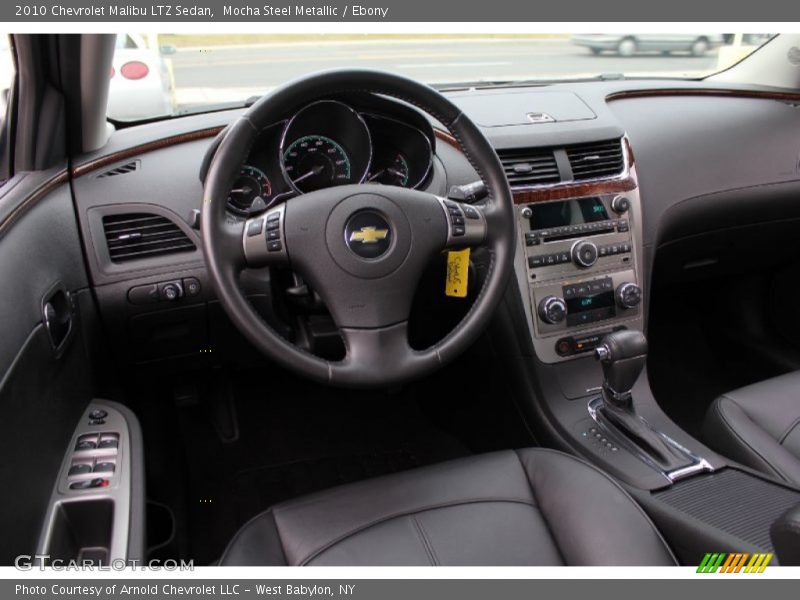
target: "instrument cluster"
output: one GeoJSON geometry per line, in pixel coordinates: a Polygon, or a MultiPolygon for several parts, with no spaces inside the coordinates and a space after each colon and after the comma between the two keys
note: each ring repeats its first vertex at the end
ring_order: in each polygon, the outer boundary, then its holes
{"type": "Polygon", "coordinates": [[[342,100],[326,99],[309,103],[292,116],[264,130],[233,185],[228,198],[228,209],[234,214],[249,216],[296,195],[334,186],[358,183],[420,188],[428,182],[432,169],[435,138],[427,121],[411,124],[397,114],[396,109],[390,114],[371,108],[360,109],[342,100]]]}

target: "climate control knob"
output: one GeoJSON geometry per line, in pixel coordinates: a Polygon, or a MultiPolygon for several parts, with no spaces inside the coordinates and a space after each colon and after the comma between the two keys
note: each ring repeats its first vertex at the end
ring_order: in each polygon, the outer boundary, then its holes
{"type": "Polygon", "coordinates": [[[629,210],[630,206],[630,201],[624,196],[619,195],[613,198],[611,202],[611,207],[613,211],[619,214],[625,213],[629,210]]]}
{"type": "Polygon", "coordinates": [[[617,304],[624,309],[630,309],[634,308],[640,304],[642,293],[641,289],[637,284],[628,282],[618,286],[615,293],[617,304]]]}
{"type": "Polygon", "coordinates": [[[567,306],[564,300],[558,296],[547,296],[541,300],[538,306],[538,314],[542,321],[549,324],[557,324],[564,320],[567,314],[567,306]]]}
{"type": "Polygon", "coordinates": [[[598,256],[598,249],[594,243],[587,241],[577,241],[572,246],[571,251],[572,261],[577,265],[584,268],[588,268],[592,266],[596,263],[598,256]]]}

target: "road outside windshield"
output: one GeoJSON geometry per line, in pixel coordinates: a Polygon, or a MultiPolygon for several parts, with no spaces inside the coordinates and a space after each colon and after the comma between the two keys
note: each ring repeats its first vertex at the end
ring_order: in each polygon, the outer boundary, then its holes
{"type": "Polygon", "coordinates": [[[466,35],[147,35],[133,33],[119,35],[111,74],[108,115],[123,122],[215,109],[242,103],[296,77],[328,68],[353,67],[383,69],[442,87],[465,85],[500,85],[523,81],[544,81],[606,77],[636,77],[699,78],[727,68],[770,40],[770,34],[715,34],[699,32],[695,34],[466,35]]]}

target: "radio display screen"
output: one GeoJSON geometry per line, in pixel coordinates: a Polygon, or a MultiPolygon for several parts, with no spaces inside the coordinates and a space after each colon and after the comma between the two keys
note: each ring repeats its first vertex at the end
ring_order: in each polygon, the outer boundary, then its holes
{"type": "Polygon", "coordinates": [[[556,202],[543,203],[530,205],[531,212],[530,225],[532,230],[545,229],[609,220],[608,214],[600,198],[596,197],[586,197],[556,202]]]}

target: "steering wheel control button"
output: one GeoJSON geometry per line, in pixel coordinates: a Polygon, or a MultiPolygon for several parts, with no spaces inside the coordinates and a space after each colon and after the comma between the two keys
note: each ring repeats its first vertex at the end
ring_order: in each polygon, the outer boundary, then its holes
{"type": "Polygon", "coordinates": [[[268,252],[280,252],[282,249],[282,244],[280,240],[275,240],[277,241],[271,241],[267,243],[267,248],[268,252]]]}
{"type": "Polygon", "coordinates": [[[345,229],[345,238],[348,248],[354,253],[360,257],[367,260],[379,258],[390,249],[392,242],[392,233],[391,228],[387,220],[376,212],[366,210],[355,214],[348,220],[345,229]]]}
{"type": "Polygon", "coordinates": [[[257,219],[250,222],[247,228],[247,237],[254,237],[260,235],[262,231],[263,227],[263,219],[257,219]]]}
{"type": "Polygon", "coordinates": [[[267,241],[273,241],[280,240],[280,231],[276,229],[275,230],[267,231],[267,241]]]}
{"type": "Polygon", "coordinates": [[[584,268],[588,268],[592,266],[596,263],[598,256],[598,250],[596,245],[591,242],[581,240],[574,243],[571,249],[572,260],[579,266],[584,268]]]}
{"type": "Polygon", "coordinates": [[[467,219],[476,220],[480,219],[480,216],[477,210],[473,207],[469,206],[464,206],[464,213],[467,219]]]}
{"type": "MultiPolygon", "coordinates": [[[[464,213],[459,205],[453,202],[447,201],[443,201],[446,207],[448,212],[450,224],[450,229],[452,237],[461,237],[466,234],[465,219],[464,213]]],[[[477,211],[471,207],[472,211],[477,215],[477,211]]]]}

